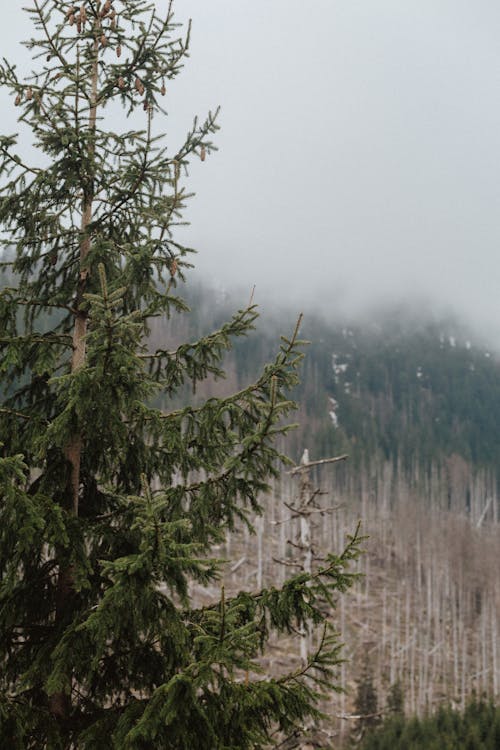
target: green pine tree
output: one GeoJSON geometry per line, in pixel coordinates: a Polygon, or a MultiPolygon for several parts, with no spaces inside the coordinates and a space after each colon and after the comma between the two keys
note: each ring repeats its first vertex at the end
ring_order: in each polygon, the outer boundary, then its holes
{"type": "Polygon", "coordinates": [[[379,725],[381,718],[381,714],[378,707],[378,696],[376,687],[373,680],[373,672],[368,657],[365,656],[363,663],[361,674],[357,681],[357,688],[356,695],[354,700],[355,712],[359,717],[353,727],[351,734],[351,740],[354,745],[360,743],[365,736],[372,731],[379,725]]]}
{"type": "Polygon", "coordinates": [[[404,715],[404,691],[401,683],[399,680],[389,686],[387,698],[387,710],[390,716],[400,716],[404,715]]]}
{"type": "Polygon", "coordinates": [[[306,717],[316,716],[318,694],[333,687],[331,674],[339,660],[339,643],[325,613],[336,592],[346,590],[354,579],[348,564],[358,555],[359,539],[356,533],[342,554],[329,556],[320,571],[292,576],[283,587],[244,592],[199,608],[189,598],[189,582],[207,583],[218,578],[223,563],[211,557],[210,550],[238,520],[250,524],[281,458],[273,440],[288,430],[283,421],[293,406],[285,394],[296,382],[301,353],[298,338],[283,339],[279,352],[253,385],[231,396],[164,412],[154,406],[208,376],[222,376],[222,359],[233,338],[248,333],[257,314],[253,307],[240,311],[217,331],[193,343],[150,351],[147,334],[154,317],[175,315],[187,308],[175,291],[188,263],[188,251],[173,236],[188,194],[183,184],[190,158],[210,155],[217,115],[195,124],[183,143],[172,149],[158,134],[165,129],[161,100],[188,55],[189,37],[174,22],[171,2],[163,19],[152,4],[127,0],[84,0],[76,6],[62,0],[32,0],[33,38],[27,42],[38,67],[30,80],[19,79],[14,65],[4,62],[0,69],[0,83],[11,95],[40,155],[33,166],[18,152],[16,136],[0,137],[0,220],[9,284],[0,291],[1,369],[0,442],[0,742],[1,748],[229,750],[272,746],[279,733],[294,732],[306,717]],[[274,679],[259,672],[258,658],[272,634],[287,634],[314,625],[323,630],[320,646],[301,669],[274,679]],[[111,121],[121,105],[123,130],[115,133],[111,121]]]}

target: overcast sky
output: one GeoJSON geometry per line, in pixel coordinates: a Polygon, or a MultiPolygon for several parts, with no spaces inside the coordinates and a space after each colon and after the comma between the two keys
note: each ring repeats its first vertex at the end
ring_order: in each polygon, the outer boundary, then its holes
{"type": "MultiPolygon", "coordinates": [[[[191,185],[197,194],[187,214],[192,226],[184,236],[200,250],[196,265],[208,278],[249,288],[256,283],[261,300],[268,294],[289,300],[297,310],[315,301],[328,309],[339,301],[345,309],[362,309],[375,303],[419,297],[440,306],[450,306],[481,325],[500,330],[500,3],[488,0],[177,0],[177,20],[193,18],[192,50],[185,71],[170,88],[165,132],[176,143],[193,116],[221,104],[219,152],[192,168],[191,185]]],[[[14,39],[25,37],[30,25],[18,2],[10,2],[0,31],[3,54],[11,58],[20,55],[14,39]]],[[[15,130],[15,121],[5,113],[2,130],[15,130]]]]}

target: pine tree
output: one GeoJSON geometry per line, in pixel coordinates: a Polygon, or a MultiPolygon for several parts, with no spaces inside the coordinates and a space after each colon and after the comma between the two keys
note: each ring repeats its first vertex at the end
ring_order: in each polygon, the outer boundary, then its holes
{"type": "Polygon", "coordinates": [[[389,686],[387,698],[387,710],[389,715],[398,716],[404,716],[404,694],[401,682],[399,680],[389,686]]]}
{"type": "Polygon", "coordinates": [[[0,138],[0,219],[9,284],[0,291],[1,367],[0,447],[0,746],[12,748],[223,749],[269,747],[280,732],[294,731],[306,717],[317,716],[317,697],[332,686],[332,672],[339,659],[339,643],[325,612],[354,579],[348,564],[358,555],[359,539],[356,533],[342,554],[329,556],[319,572],[295,575],[281,587],[240,593],[198,608],[189,595],[189,582],[204,584],[217,580],[223,565],[209,552],[237,522],[251,523],[282,458],[274,439],[288,430],[284,420],[293,406],[285,393],[296,383],[301,351],[297,335],[282,340],[277,356],[252,385],[229,397],[162,411],[154,405],[209,376],[222,377],[222,359],[233,338],[249,333],[256,316],[254,306],[237,312],[227,324],[196,342],[152,350],[147,337],[153,318],[187,311],[176,290],[189,264],[188,250],[173,237],[188,195],[184,181],[190,159],[212,153],[217,113],[195,122],[184,143],[173,149],[159,134],[164,126],[162,99],[189,54],[189,36],[174,21],[171,2],[163,19],[152,4],[123,0],[86,0],[75,6],[61,0],[33,0],[34,37],[27,43],[38,66],[31,79],[19,79],[14,66],[5,61],[0,68],[0,82],[13,98],[40,154],[34,167],[18,151],[16,135],[0,138]],[[258,658],[272,634],[288,634],[313,626],[322,628],[321,644],[300,670],[273,678],[260,673],[258,658]],[[111,114],[122,111],[123,131],[113,131],[111,114]]]}
{"type": "Polygon", "coordinates": [[[367,733],[374,730],[379,724],[381,719],[378,707],[378,697],[376,688],[373,679],[373,673],[368,659],[366,656],[363,663],[362,672],[357,682],[357,690],[354,703],[356,713],[359,717],[353,732],[352,738],[355,743],[360,741],[367,733]]]}

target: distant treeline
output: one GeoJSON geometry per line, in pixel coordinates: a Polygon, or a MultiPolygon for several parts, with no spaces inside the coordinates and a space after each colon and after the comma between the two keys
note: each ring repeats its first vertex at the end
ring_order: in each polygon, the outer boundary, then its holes
{"type": "Polygon", "coordinates": [[[399,715],[390,717],[379,727],[366,733],[362,741],[356,746],[361,750],[498,750],[500,746],[500,708],[492,703],[480,700],[472,700],[462,713],[450,707],[442,707],[434,714],[420,718],[415,717],[409,718],[399,715]]]}
{"type": "MultiPolygon", "coordinates": [[[[348,452],[356,465],[377,457],[391,462],[409,475],[424,471],[452,455],[458,455],[475,467],[496,469],[500,464],[500,363],[492,352],[470,340],[470,335],[454,321],[415,321],[400,311],[382,316],[375,322],[354,325],[306,314],[299,335],[309,341],[302,371],[302,381],[293,395],[299,404],[300,432],[296,435],[294,449],[299,451],[306,434],[309,448],[315,455],[348,452]]],[[[281,335],[290,334],[295,321],[293,312],[268,314],[265,310],[255,335],[234,343],[234,374],[240,384],[247,382],[262,364],[273,357],[281,335]]],[[[221,323],[235,305],[227,294],[188,284],[186,290],[192,309],[190,324],[195,335],[221,323]]]]}

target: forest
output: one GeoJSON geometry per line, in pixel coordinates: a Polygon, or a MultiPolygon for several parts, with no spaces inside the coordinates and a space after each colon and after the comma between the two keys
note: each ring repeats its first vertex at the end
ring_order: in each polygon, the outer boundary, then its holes
{"type": "Polygon", "coordinates": [[[406,719],[402,716],[392,716],[366,734],[358,746],[364,750],[454,750],[458,748],[465,750],[494,750],[500,746],[500,710],[493,703],[473,698],[462,713],[448,706],[441,707],[435,714],[417,718],[406,719]]]}
{"type": "MultiPolygon", "coordinates": [[[[310,478],[315,488],[327,494],[316,497],[317,518],[311,517],[311,533],[316,554],[342,543],[359,518],[368,538],[358,567],[363,574],[348,602],[340,598],[337,609],[338,624],[345,637],[346,664],[340,665],[340,684],[345,691],[333,700],[334,735],[348,742],[357,720],[346,718],[360,714],[355,705],[359,682],[369,676],[378,697],[376,710],[384,717],[393,686],[401,686],[407,717],[431,715],[452,700],[455,711],[464,712],[472,695],[498,696],[500,685],[498,622],[500,611],[496,558],[499,544],[497,470],[488,447],[481,453],[474,437],[490,427],[489,439],[493,440],[497,424],[484,414],[498,414],[500,366],[492,348],[475,341],[471,333],[456,320],[417,320],[399,311],[397,316],[384,314],[369,324],[344,320],[339,324],[305,314],[300,333],[308,340],[301,380],[294,392],[298,407],[298,428],[286,436],[286,449],[297,461],[306,446],[313,459],[348,453],[348,459],[332,467],[317,467],[310,478]],[[433,415],[440,409],[443,436],[461,436],[447,447],[447,437],[434,436],[434,454],[429,453],[427,442],[433,434],[433,415]],[[416,455],[431,457],[405,464],[402,453],[412,445],[416,455]],[[481,393],[482,408],[476,411],[469,406],[477,390],[481,393]],[[393,428],[389,442],[384,413],[390,412],[393,428]],[[392,394],[401,390],[406,382],[407,399],[394,400],[392,394]],[[334,421],[331,415],[333,397],[337,402],[334,421]]],[[[228,535],[222,550],[236,562],[226,585],[238,586],[243,578],[261,581],[283,580],[288,567],[277,562],[294,559],[293,545],[300,540],[300,522],[289,510],[297,505],[301,487],[292,475],[276,481],[262,519],[256,519],[257,540],[243,530],[228,535]]],[[[200,394],[223,394],[226,388],[242,387],[269,355],[273,337],[293,322],[293,312],[266,310],[263,304],[263,321],[255,335],[239,342],[228,356],[227,380],[199,384],[200,394]]],[[[199,318],[194,303],[188,326],[179,336],[199,334],[225,316],[233,303],[231,295],[201,286],[194,292],[203,312],[199,318]]],[[[162,322],[152,336],[170,336],[178,322],[162,322]]],[[[276,650],[270,662],[278,665],[290,655],[290,647],[276,650]]]]}
{"type": "Polygon", "coordinates": [[[193,249],[180,241],[192,167],[211,169],[219,127],[219,109],[210,110],[173,143],[165,125],[172,83],[182,72],[191,50],[191,23],[178,24],[172,0],[161,8],[128,0],[33,0],[27,49],[35,70],[24,74],[13,60],[0,62],[0,85],[18,114],[19,129],[32,140],[27,150],[19,134],[0,135],[0,742],[12,750],[283,750],[346,747],[491,747],[498,741],[500,676],[498,645],[499,446],[500,368],[496,354],[454,320],[427,319],[394,309],[371,317],[370,322],[262,304],[261,319],[254,292],[245,298],[198,284],[192,271],[193,249]]]}
{"type": "MultiPolygon", "coordinates": [[[[473,515],[477,520],[482,514],[484,496],[493,496],[487,512],[495,522],[499,514],[498,479],[500,428],[496,415],[500,406],[500,362],[495,350],[458,320],[451,318],[429,318],[404,309],[385,309],[375,313],[369,322],[306,311],[300,331],[307,343],[300,381],[292,393],[298,404],[297,421],[300,427],[288,437],[289,451],[298,458],[305,443],[316,454],[350,453],[351,481],[363,474],[390,474],[392,483],[403,480],[408,486],[420,488],[431,506],[473,515]]],[[[239,387],[250,381],[260,365],[271,357],[274,343],[281,333],[292,328],[298,311],[291,308],[278,311],[264,299],[256,335],[237,342],[229,357],[227,379],[221,383],[207,382],[205,392],[223,393],[227,382],[239,387]]],[[[181,329],[188,335],[197,335],[220,323],[236,304],[239,296],[198,284],[186,290],[188,303],[197,299],[183,329],[178,322],[158,322],[152,336],[176,336],[181,329]]]]}

